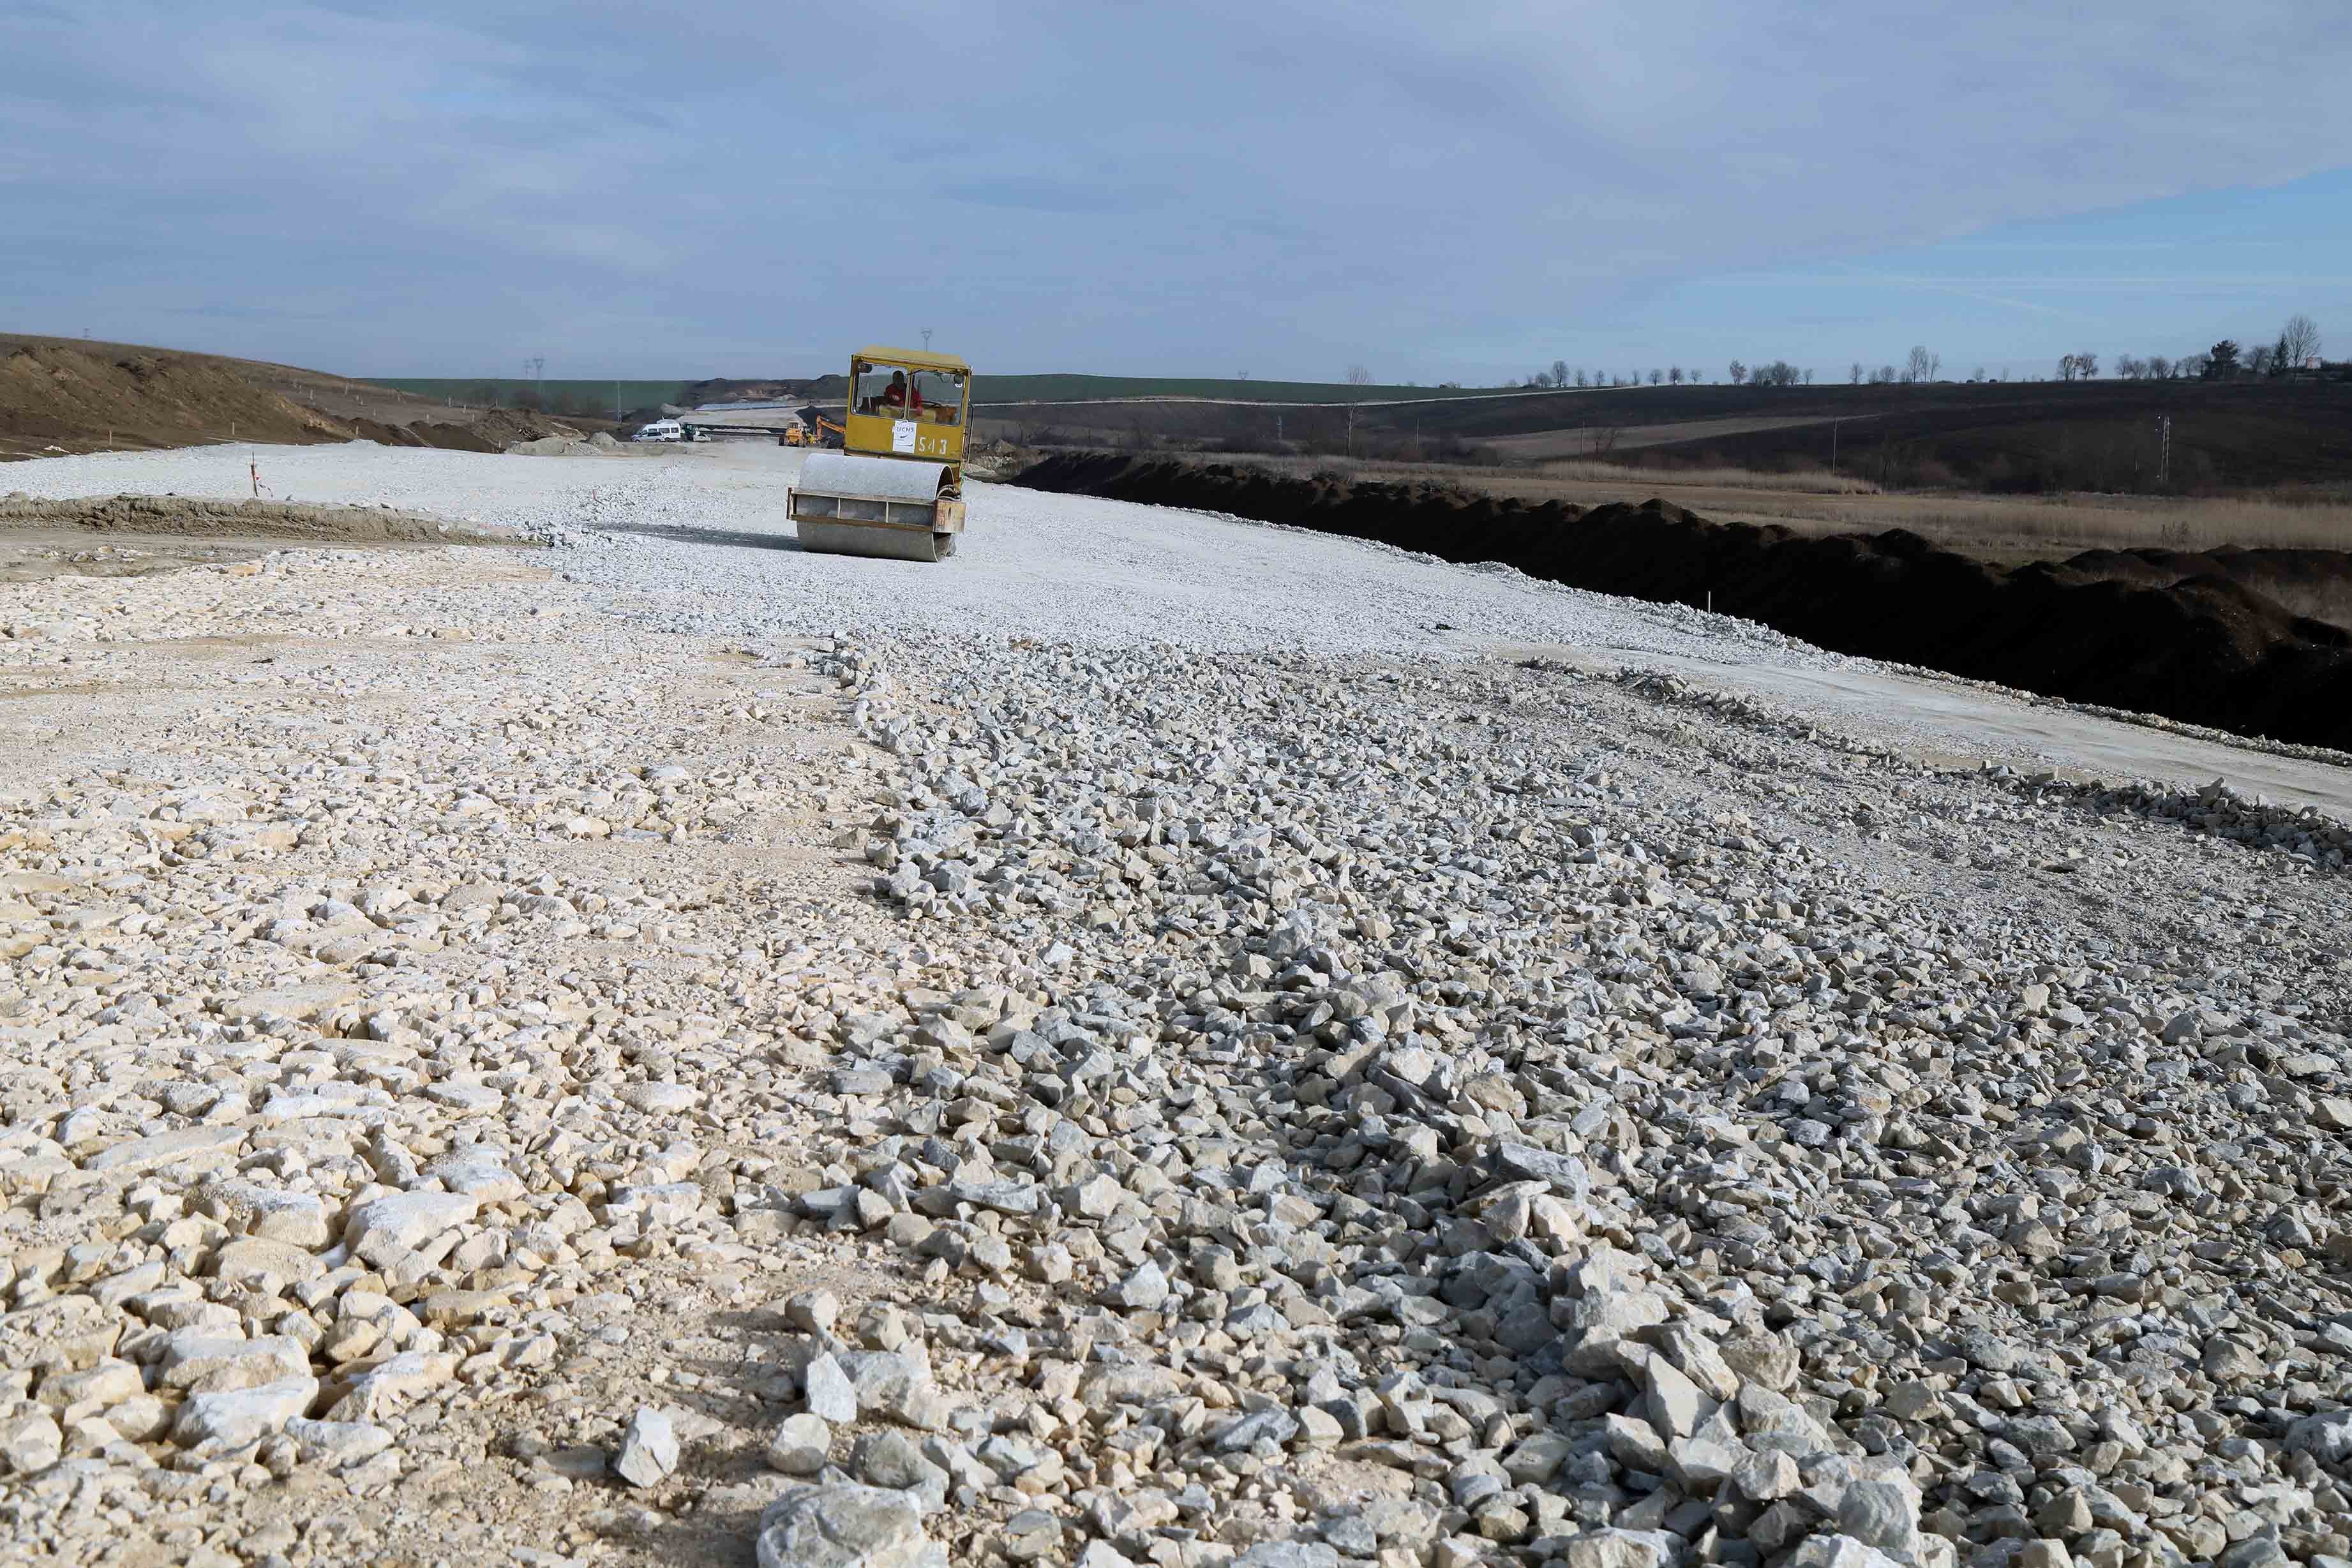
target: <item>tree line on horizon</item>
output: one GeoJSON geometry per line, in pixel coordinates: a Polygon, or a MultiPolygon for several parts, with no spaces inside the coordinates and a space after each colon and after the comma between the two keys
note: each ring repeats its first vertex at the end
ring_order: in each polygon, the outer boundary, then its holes
{"type": "MultiPolygon", "coordinates": [[[[2113,374],[2119,379],[2222,381],[2274,377],[2321,369],[2322,334],[2311,316],[2298,312],[2288,319],[2273,342],[2243,349],[2233,340],[2223,339],[2204,350],[2178,356],[2120,354],[2113,360],[2113,374]]],[[[1849,384],[1892,385],[1928,383],[1941,381],[1942,356],[1923,345],[1914,345],[1902,365],[1885,364],[1873,369],[1855,360],[1848,368],[1849,384]]],[[[1621,388],[1643,384],[1645,372],[1588,371],[1556,359],[1548,371],[1535,371],[1516,383],[1522,388],[1545,390],[1621,388]]],[[[1732,385],[1771,386],[1811,385],[1815,371],[1780,360],[1752,367],[1736,360],[1727,366],[1727,378],[1732,385]]],[[[2063,354],[2051,379],[2070,382],[2097,379],[2101,371],[2102,356],[2090,350],[2063,354]]],[[[1709,379],[1706,371],[1673,366],[1646,371],[1646,384],[1703,384],[1709,379]]],[[[1979,364],[1966,380],[1970,383],[2008,381],[2007,367],[1991,375],[1979,364]]]]}

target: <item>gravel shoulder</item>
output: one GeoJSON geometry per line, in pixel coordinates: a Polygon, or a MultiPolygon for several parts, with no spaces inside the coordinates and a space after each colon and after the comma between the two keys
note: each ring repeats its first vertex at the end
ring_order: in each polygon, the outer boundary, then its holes
{"type": "MultiPolygon", "coordinates": [[[[780,523],[786,452],[617,464],[356,448],[263,454],[297,494],[520,529],[552,549],[297,548],[163,574],[0,583],[0,1528],[14,1557],[73,1563],[1079,1563],[1084,1568],[2336,1568],[2352,1555],[2352,952],[2342,911],[2352,832],[2323,814],[1944,756],[1969,715],[1870,716],[1866,671],[1756,629],[1259,526],[982,487],[970,551],[941,569],[801,556],[780,523]]],[[[244,465],[194,452],[18,465],[35,495],[233,494],[244,465]]]]}
{"type": "MultiPolygon", "coordinates": [[[[688,586],[678,612],[712,629],[974,626],[992,633],[1123,643],[1160,638],[1203,649],[1287,648],[1444,658],[1557,647],[1581,660],[1638,663],[1811,709],[1938,758],[1967,757],[2195,788],[2218,779],[2242,792],[2347,813],[2352,768],[2105,717],[2067,705],[2020,698],[1826,653],[1749,622],[1562,589],[1507,571],[1459,568],[1373,546],[1238,519],[978,485],[973,500],[991,534],[942,574],[876,573],[868,563],[798,556],[782,507],[802,454],[759,444],[673,448],[560,463],[353,445],[253,449],[272,489],[289,498],[429,514],[457,523],[646,540],[638,552],[571,559],[566,570],[589,580],[608,570],[616,586],[745,580],[760,591],[705,597],[688,586]]],[[[130,491],[235,499],[246,493],[248,448],[100,455],[16,465],[8,481],[38,497],[98,497],[130,491]]]]}
{"type": "MultiPolygon", "coordinates": [[[[2179,731],[2167,723],[2136,724],[2085,712],[2065,704],[1989,692],[1973,683],[1880,667],[1861,660],[1835,669],[1771,664],[1727,668],[1716,662],[1655,653],[1643,663],[1717,690],[1744,692],[1815,713],[1847,733],[1871,736],[1931,760],[2053,765],[2075,778],[2150,779],[2181,784],[2223,780],[2242,793],[2324,811],[2336,820],[2352,821],[2352,768],[2179,731]]],[[[1507,650],[1529,656],[1566,660],[1597,671],[1619,667],[1578,649],[1549,645],[1507,650]]]]}

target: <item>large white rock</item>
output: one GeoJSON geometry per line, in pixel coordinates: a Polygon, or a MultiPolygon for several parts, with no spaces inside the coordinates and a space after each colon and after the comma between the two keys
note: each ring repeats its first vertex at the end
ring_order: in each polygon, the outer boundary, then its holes
{"type": "Polygon", "coordinates": [[[424,1176],[439,1181],[452,1193],[467,1196],[483,1202],[497,1202],[522,1197],[526,1185],[505,1164],[498,1151],[473,1145],[448,1152],[425,1167],[424,1176]]]}
{"type": "Polygon", "coordinates": [[[319,1384],[313,1376],[293,1377],[256,1387],[195,1395],[183,1405],[171,1436],[182,1446],[235,1448],[282,1431],[289,1422],[304,1415],[317,1396],[319,1384]]]}
{"type": "Polygon", "coordinates": [[[158,1169],[190,1159],[225,1159],[246,1141],[250,1130],[234,1126],[202,1126],[165,1132],[113,1145],[90,1155],[84,1163],[86,1169],[111,1171],[125,1176],[158,1169]]]}
{"type": "Polygon", "coordinates": [[[455,1354],[404,1351],[372,1366],[330,1390],[334,1401],[328,1414],[331,1420],[345,1422],[372,1421],[402,1409],[423,1394],[454,1379],[459,1359],[455,1354]]]}
{"type": "Polygon", "coordinates": [[[479,1210],[479,1200],[462,1194],[417,1191],[394,1194],[373,1199],[354,1207],[345,1220],[344,1241],[352,1255],[375,1267],[387,1267],[405,1252],[419,1250],[459,1225],[472,1219],[479,1210]]]}
{"type": "Polygon", "coordinates": [[[200,1394],[254,1388],[308,1375],[310,1367],[307,1349],[293,1337],[274,1335],[246,1339],[219,1334],[203,1328],[175,1330],[166,1340],[161,1364],[161,1380],[164,1385],[200,1394]]]}
{"type": "Polygon", "coordinates": [[[233,1230],[307,1249],[323,1248],[331,1239],[330,1219],[318,1195],[291,1191],[241,1178],[206,1183],[195,1195],[195,1209],[219,1220],[233,1230]]]}
{"type": "Polygon", "coordinates": [[[613,1462],[613,1471],[632,1485],[641,1488],[654,1486],[675,1471],[679,1457],[679,1441],[668,1415],[651,1407],[640,1407],[632,1418],[613,1462]]]}
{"type": "Polygon", "coordinates": [[[782,1495],[764,1511],[755,1548],[759,1568],[945,1568],[945,1548],[925,1537],[916,1500],[906,1493],[858,1484],[797,1488],[782,1495]]]}

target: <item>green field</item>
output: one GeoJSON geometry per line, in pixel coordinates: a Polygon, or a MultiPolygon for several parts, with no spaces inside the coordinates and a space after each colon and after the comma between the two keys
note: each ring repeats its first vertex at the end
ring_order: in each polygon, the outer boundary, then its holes
{"type": "Polygon", "coordinates": [[[658,381],[550,379],[538,382],[523,378],[502,377],[377,378],[369,378],[373,384],[438,400],[473,406],[512,406],[518,394],[540,388],[549,407],[610,415],[616,402],[624,411],[675,402],[687,382],[680,380],[658,381]]]}
{"type": "Polygon", "coordinates": [[[1448,388],[1286,382],[1234,378],[1125,377],[1057,373],[992,375],[983,371],[976,373],[976,398],[983,404],[1027,402],[1059,402],[1124,398],[1193,398],[1228,401],[1333,404],[1366,401],[1401,401],[1477,395],[1508,388],[1448,388]]]}

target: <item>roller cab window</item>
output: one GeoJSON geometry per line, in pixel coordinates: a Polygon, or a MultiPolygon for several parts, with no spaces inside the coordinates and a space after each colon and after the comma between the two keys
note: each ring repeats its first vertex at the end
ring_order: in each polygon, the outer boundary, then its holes
{"type": "Polygon", "coordinates": [[[919,401],[922,419],[932,423],[953,424],[959,422],[963,397],[963,377],[960,372],[934,370],[921,370],[913,373],[914,396],[919,401]]]}
{"type": "Polygon", "coordinates": [[[912,412],[921,406],[920,395],[912,384],[910,375],[904,368],[858,361],[854,368],[853,413],[903,419],[914,416],[912,412]]]}

